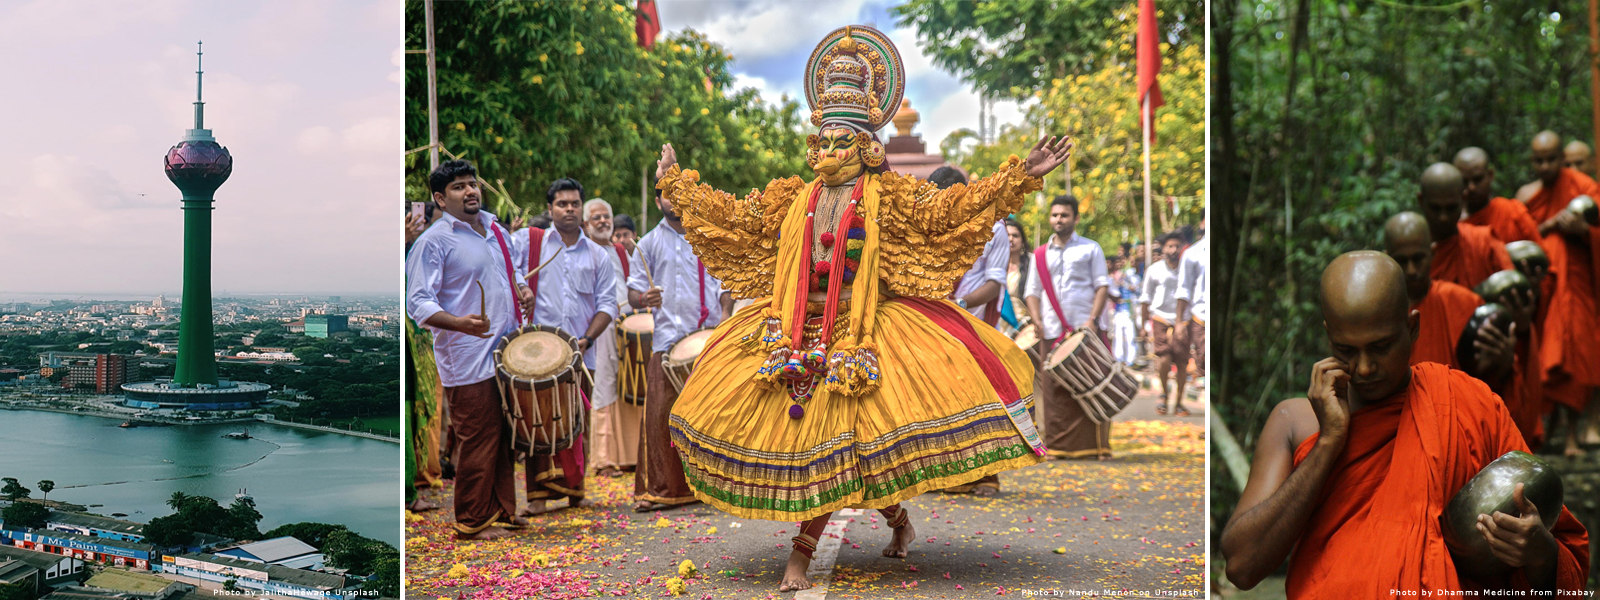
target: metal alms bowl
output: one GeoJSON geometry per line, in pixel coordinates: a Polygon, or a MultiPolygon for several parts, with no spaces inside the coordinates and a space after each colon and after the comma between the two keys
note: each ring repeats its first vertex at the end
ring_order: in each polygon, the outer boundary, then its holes
{"type": "Polygon", "coordinates": [[[1493,575],[1506,572],[1511,569],[1494,557],[1488,543],[1476,527],[1478,515],[1501,512],[1511,515],[1520,515],[1513,496],[1516,484],[1523,483],[1525,497],[1537,507],[1545,528],[1553,527],[1562,510],[1563,486],[1560,476],[1549,464],[1537,457],[1523,451],[1512,451],[1491,462],[1461,488],[1446,506],[1442,519],[1444,537],[1459,570],[1464,573],[1493,575]]]}
{"type": "Polygon", "coordinates": [[[1547,270],[1549,266],[1549,259],[1543,249],[1535,241],[1521,240],[1505,244],[1508,254],[1514,264],[1526,262],[1531,265],[1547,270]]]}

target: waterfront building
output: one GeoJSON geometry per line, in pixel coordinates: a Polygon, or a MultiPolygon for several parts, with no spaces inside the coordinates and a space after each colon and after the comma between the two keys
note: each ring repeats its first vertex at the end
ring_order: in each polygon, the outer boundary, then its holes
{"type": "Polygon", "coordinates": [[[5,529],[0,531],[0,535],[10,540],[13,546],[26,550],[70,557],[83,561],[142,570],[150,570],[160,565],[161,553],[155,545],[89,536],[44,529],[31,529],[24,531],[5,529]]]}
{"type": "Polygon", "coordinates": [[[171,575],[221,583],[233,580],[238,588],[270,594],[302,598],[318,598],[324,600],[342,600],[357,598],[348,592],[361,581],[339,575],[253,562],[210,554],[187,554],[182,556],[167,556],[162,558],[162,572],[171,575]]]}
{"type": "Polygon", "coordinates": [[[81,584],[64,586],[40,600],[164,600],[196,590],[194,585],[166,579],[160,576],[116,569],[106,569],[81,584]]]}
{"type": "Polygon", "coordinates": [[[0,580],[9,583],[17,583],[11,579],[33,582],[35,594],[44,591],[46,586],[52,586],[74,581],[81,581],[88,576],[84,561],[73,557],[56,555],[0,545],[0,580]]]}
{"type": "Polygon", "coordinates": [[[322,569],[325,561],[324,555],[314,547],[290,535],[269,540],[241,545],[231,548],[217,550],[214,554],[255,563],[271,564],[293,568],[316,570],[322,569]]]}
{"type": "Polygon", "coordinates": [[[140,523],[84,513],[52,511],[47,519],[46,529],[80,535],[132,542],[142,542],[144,525],[140,523]]]}

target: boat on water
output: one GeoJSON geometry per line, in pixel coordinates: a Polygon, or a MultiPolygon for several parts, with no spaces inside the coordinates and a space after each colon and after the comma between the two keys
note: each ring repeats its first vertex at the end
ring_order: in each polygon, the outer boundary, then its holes
{"type": "Polygon", "coordinates": [[[135,422],[131,420],[122,423],[117,427],[124,428],[134,428],[139,425],[135,422]]]}
{"type": "Polygon", "coordinates": [[[235,496],[235,500],[240,501],[253,502],[253,497],[247,493],[247,489],[241,488],[239,492],[235,496]]]}
{"type": "Polygon", "coordinates": [[[239,432],[231,432],[223,435],[222,437],[229,439],[247,440],[251,438],[247,428],[243,431],[239,432]]]}

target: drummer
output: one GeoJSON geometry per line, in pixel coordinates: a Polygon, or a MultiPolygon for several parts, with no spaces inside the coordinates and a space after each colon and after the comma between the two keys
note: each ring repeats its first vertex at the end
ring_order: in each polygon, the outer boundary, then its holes
{"type": "MultiPolygon", "coordinates": [[[[594,372],[594,392],[591,398],[594,434],[590,441],[590,463],[598,476],[615,477],[633,469],[636,462],[639,423],[642,417],[642,408],[626,402],[617,402],[619,358],[615,330],[618,323],[612,322],[595,340],[595,362],[590,365],[594,372]]],[[[584,202],[585,231],[589,238],[602,247],[615,275],[617,301],[625,303],[627,296],[626,281],[629,267],[628,250],[613,233],[624,230],[615,229],[611,204],[597,197],[584,202]]],[[[615,221],[619,222],[628,215],[617,215],[615,221]]]]}
{"type": "Polygon", "coordinates": [[[1308,397],[1281,401],[1260,431],[1248,482],[1220,540],[1229,580],[1243,589],[1252,588],[1289,558],[1286,592],[1289,597],[1354,598],[1392,597],[1394,590],[1455,592],[1463,589],[1582,590],[1588,577],[1587,537],[1583,526],[1564,508],[1553,528],[1547,531],[1534,504],[1515,495],[1516,510],[1478,517],[1479,530],[1511,573],[1504,575],[1456,571],[1436,517],[1469,479],[1505,452],[1528,450],[1502,403],[1481,381],[1437,363],[1407,364],[1419,326],[1417,313],[1409,310],[1404,272],[1397,262],[1381,252],[1361,251],[1340,255],[1321,274],[1321,301],[1325,332],[1333,355],[1312,365],[1308,397]]]}
{"type": "Polygon", "coordinates": [[[648,308],[654,312],[654,327],[651,354],[647,362],[645,420],[640,436],[639,451],[635,473],[634,511],[645,512],[698,502],[687,482],[679,453],[672,447],[667,421],[678,394],[667,382],[661,363],[667,348],[688,334],[700,329],[714,327],[733,311],[731,294],[724,292],[718,279],[707,272],[684,237],[684,227],[670,200],[657,193],[656,202],[663,214],[663,221],[639,240],[631,258],[628,299],[633,308],[648,308]]]}
{"type": "MultiPolygon", "coordinates": [[[[575,338],[585,365],[592,369],[597,363],[596,341],[606,332],[618,313],[616,298],[616,274],[610,263],[616,250],[601,246],[586,236],[583,227],[583,186],[575,179],[563,178],[554,182],[546,192],[552,228],[543,230],[532,227],[514,233],[513,256],[519,272],[537,270],[528,281],[535,294],[525,308],[534,324],[556,327],[575,338]]],[[[580,433],[572,446],[553,455],[530,453],[526,460],[526,484],[529,506],[522,514],[526,516],[547,512],[546,501],[567,498],[567,507],[584,505],[584,481],[587,459],[584,434],[580,433]]],[[[590,382],[580,376],[584,388],[590,388],[590,382]]]]}
{"type": "MultiPolygon", "coordinates": [[[[1105,254],[1097,243],[1074,233],[1079,217],[1077,200],[1068,193],[1055,198],[1050,206],[1049,221],[1054,232],[1047,244],[1035,250],[1036,267],[1039,256],[1043,256],[1048,272],[1042,274],[1038,268],[1030,270],[1024,292],[1030,318],[1042,328],[1041,352],[1045,355],[1074,329],[1085,329],[1105,341],[1103,319],[1109,296],[1109,279],[1105,254]],[[1048,287],[1040,278],[1048,276],[1048,287]]],[[[1069,392],[1051,376],[1038,377],[1039,396],[1041,400],[1044,442],[1053,458],[1111,458],[1110,423],[1097,423],[1082,409],[1069,392]]]]}
{"type": "Polygon", "coordinates": [[[483,210],[476,170],[468,161],[454,160],[445,162],[428,176],[434,202],[444,210],[439,222],[420,234],[406,258],[406,310],[412,319],[435,332],[434,352],[453,430],[454,506],[456,536],[461,539],[493,540],[511,535],[499,522],[518,528],[528,525],[526,520],[516,516],[512,446],[503,411],[493,352],[499,337],[515,330],[522,315],[518,304],[533,297],[506,256],[508,234],[493,214],[483,210]]]}
{"type": "MultiPolygon", "coordinates": [[[[1011,245],[1004,221],[997,221],[993,227],[993,235],[973,266],[959,280],[953,294],[953,301],[962,308],[991,326],[997,327],[1001,312],[998,305],[1007,275],[1007,264],[1011,245]]],[[[999,474],[991,474],[970,483],[944,489],[948,493],[972,493],[978,496],[992,496],[1000,491],[999,474]]],[[[968,180],[961,171],[949,166],[942,166],[929,175],[928,180],[942,190],[959,183],[965,185],[968,180]]]]}
{"type": "Polygon", "coordinates": [[[1185,241],[1181,233],[1174,231],[1156,239],[1161,248],[1161,259],[1149,268],[1139,299],[1142,314],[1157,362],[1156,367],[1161,385],[1162,397],[1157,404],[1157,413],[1166,414],[1170,398],[1173,405],[1173,414],[1186,417],[1190,414],[1183,404],[1189,354],[1187,344],[1177,344],[1175,330],[1181,324],[1176,315],[1178,276],[1182,249],[1185,241]],[[1169,378],[1175,379],[1173,388],[1169,388],[1169,378]],[[1177,392],[1174,400],[1171,392],[1174,387],[1177,392]]]}

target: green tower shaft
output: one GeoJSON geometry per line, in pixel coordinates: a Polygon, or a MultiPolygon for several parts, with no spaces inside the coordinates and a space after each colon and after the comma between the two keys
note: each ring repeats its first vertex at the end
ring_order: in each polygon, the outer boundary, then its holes
{"type": "Polygon", "coordinates": [[[217,385],[218,379],[215,358],[211,288],[212,214],[215,190],[231,175],[232,157],[226,148],[219,145],[204,126],[200,81],[204,71],[197,68],[197,98],[194,104],[195,127],[187,131],[183,141],[169,150],[165,159],[165,169],[169,178],[182,192],[184,216],[184,266],[178,355],[174,383],[182,386],[217,385]]]}
{"type": "Polygon", "coordinates": [[[174,382],[186,386],[201,384],[216,385],[218,380],[214,356],[215,352],[211,288],[211,256],[213,193],[193,194],[185,193],[183,197],[184,223],[184,262],[182,286],[182,309],[179,333],[179,349],[174,382]]]}

